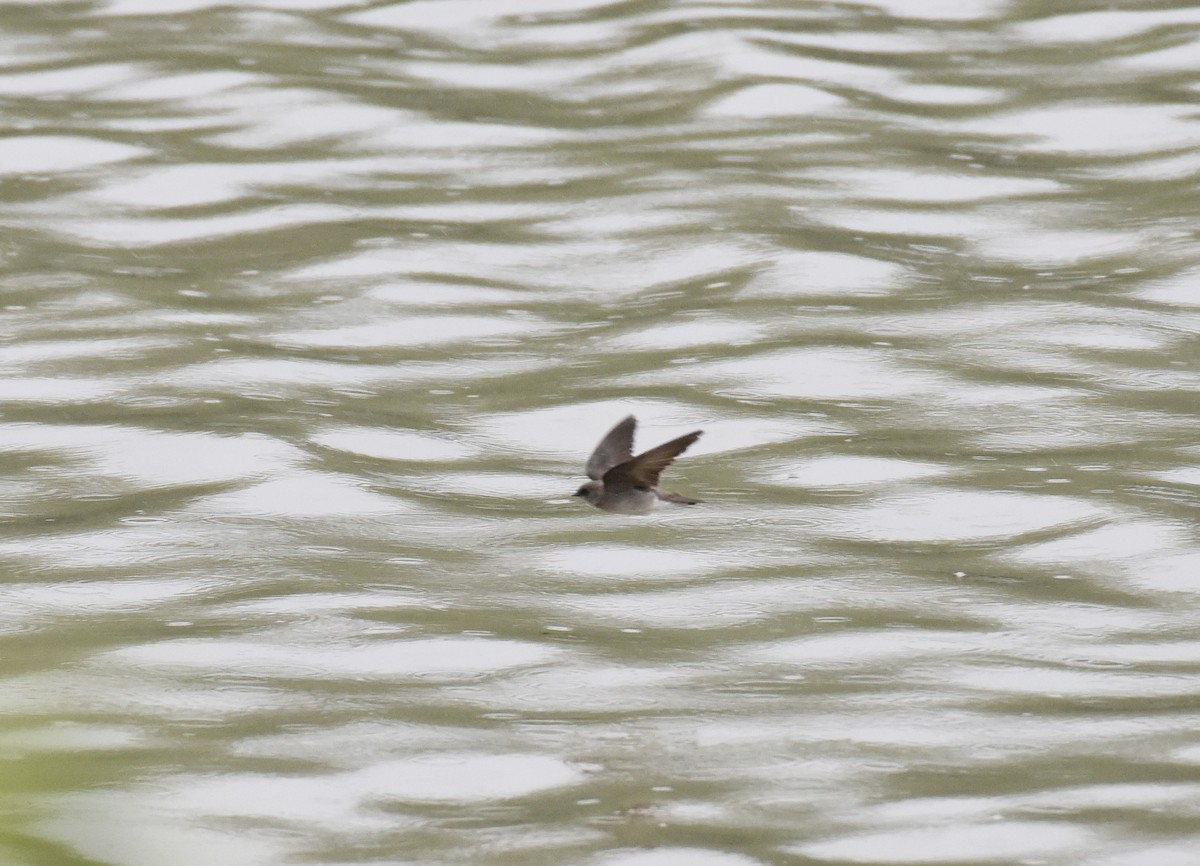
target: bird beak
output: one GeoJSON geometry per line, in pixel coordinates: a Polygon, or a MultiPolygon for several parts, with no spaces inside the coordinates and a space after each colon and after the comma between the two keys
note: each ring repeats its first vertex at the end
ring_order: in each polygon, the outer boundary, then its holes
{"type": "Polygon", "coordinates": [[[571,496],[576,497],[584,497],[586,494],[582,491],[577,491],[571,496]]]}

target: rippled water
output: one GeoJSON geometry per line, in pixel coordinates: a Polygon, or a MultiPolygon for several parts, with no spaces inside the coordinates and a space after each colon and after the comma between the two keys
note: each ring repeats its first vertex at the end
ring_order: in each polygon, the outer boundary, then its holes
{"type": "Polygon", "coordinates": [[[1200,173],[1200,5],[993,0],[879,0],[870,4],[661,0],[416,0],[402,4],[103,0],[0,5],[0,225],[0,514],[0,862],[21,866],[408,863],[684,866],[845,863],[1200,864],[1200,438],[1200,256],[1193,188],[1200,173]],[[646,447],[700,427],[706,434],[670,471],[671,486],[707,502],[642,518],[605,515],[571,498],[596,439],[632,411],[646,447]]]}

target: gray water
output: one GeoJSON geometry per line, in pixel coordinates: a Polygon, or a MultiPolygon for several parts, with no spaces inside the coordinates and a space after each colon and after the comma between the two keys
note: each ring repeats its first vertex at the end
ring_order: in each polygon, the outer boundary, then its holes
{"type": "Polygon", "coordinates": [[[1200,5],[911,0],[856,4],[713,0],[418,0],[390,5],[319,0],[110,0],[0,4],[0,514],[0,861],[6,866],[265,866],[312,863],[730,866],[770,864],[1200,864],[1200,435],[1200,254],[1195,186],[1200,174],[1200,5]],[[571,497],[596,439],[626,413],[638,415],[643,447],[701,428],[705,436],[668,471],[669,486],[706,502],[638,518],[604,514],[571,497]]]}

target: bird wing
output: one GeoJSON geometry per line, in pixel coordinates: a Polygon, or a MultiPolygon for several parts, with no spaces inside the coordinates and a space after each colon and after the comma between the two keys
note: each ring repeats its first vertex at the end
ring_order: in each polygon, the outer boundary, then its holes
{"type": "Polygon", "coordinates": [[[637,421],[631,414],[618,423],[604,436],[591,455],[586,466],[586,474],[590,479],[599,480],[613,467],[631,460],[634,432],[637,421]]]}
{"type": "Polygon", "coordinates": [[[617,465],[607,471],[603,476],[605,492],[615,492],[636,487],[643,488],[653,488],[657,486],[660,474],[677,456],[683,452],[700,437],[702,431],[694,431],[649,450],[626,462],[617,465]]]}

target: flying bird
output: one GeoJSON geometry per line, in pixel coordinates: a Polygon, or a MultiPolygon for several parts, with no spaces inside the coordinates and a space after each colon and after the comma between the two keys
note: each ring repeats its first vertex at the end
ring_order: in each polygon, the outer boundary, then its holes
{"type": "Polygon", "coordinates": [[[634,457],[632,452],[636,418],[630,415],[614,426],[601,440],[587,462],[586,473],[591,480],[583,485],[574,495],[603,510],[627,514],[647,514],[659,500],[682,505],[693,505],[701,501],[659,489],[658,485],[661,472],[702,435],[702,431],[695,431],[648,450],[634,457]]]}

